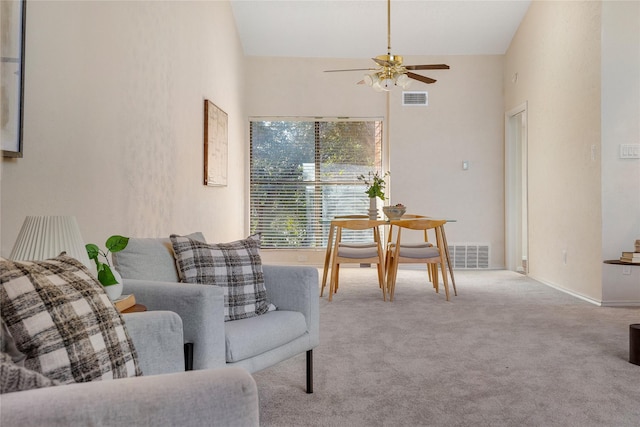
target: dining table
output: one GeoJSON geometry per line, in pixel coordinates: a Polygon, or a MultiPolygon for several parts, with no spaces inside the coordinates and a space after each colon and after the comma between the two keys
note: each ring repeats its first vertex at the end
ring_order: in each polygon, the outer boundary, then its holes
{"type": "MultiPolygon", "coordinates": [[[[326,284],[328,274],[331,264],[334,242],[336,222],[352,219],[357,220],[367,219],[368,215],[347,215],[334,218],[330,223],[326,248],[321,289],[321,296],[326,284]]],[[[374,219],[370,221],[375,221],[374,226],[389,226],[386,242],[388,242],[394,226],[399,220],[416,219],[437,219],[432,217],[420,215],[403,215],[402,217],[393,219],[374,219]]],[[[454,293],[457,295],[455,280],[449,247],[447,241],[444,226],[441,229],[443,239],[446,262],[447,269],[453,285],[454,293]]],[[[458,221],[453,219],[446,219],[447,223],[452,222],[458,221]]]]}

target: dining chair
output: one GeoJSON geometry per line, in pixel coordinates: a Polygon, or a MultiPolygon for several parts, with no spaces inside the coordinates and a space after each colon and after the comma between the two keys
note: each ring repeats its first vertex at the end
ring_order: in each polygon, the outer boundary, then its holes
{"type": "MultiPolygon", "coordinates": [[[[333,248],[333,242],[335,226],[334,226],[332,221],[329,228],[325,257],[321,290],[320,297],[323,297],[323,292],[325,288],[329,270],[331,265],[331,256],[333,248]]],[[[334,216],[334,220],[345,219],[368,219],[369,216],[365,214],[347,214],[345,215],[334,216]]]]}
{"type": "MultiPolygon", "coordinates": [[[[395,220],[389,222],[390,226],[387,238],[386,254],[385,259],[385,267],[386,271],[389,271],[389,263],[391,259],[389,252],[393,250],[395,246],[394,239],[393,240],[394,232],[394,224],[395,220]]],[[[424,230],[424,243],[411,244],[405,243],[404,246],[422,247],[426,247],[433,246],[429,241],[427,230],[424,230]]],[[[427,216],[416,214],[406,214],[405,212],[399,220],[409,219],[428,218],[427,216]]],[[[431,283],[432,279],[431,271],[429,268],[428,271],[429,280],[431,283]]]]}
{"type": "MultiPolygon", "coordinates": [[[[457,294],[456,286],[451,257],[444,226],[441,227],[442,237],[446,254],[447,268],[455,294],[456,296],[457,294]]],[[[387,243],[387,252],[393,248],[393,221],[391,221],[389,231],[387,243]]],[[[416,214],[404,214],[401,219],[409,219],[432,218],[428,216],[416,214]]],[[[424,230],[424,242],[426,245],[429,241],[427,230],[424,230]]],[[[428,269],[429,282],[433,282],[432,273],[430,269],[428,269]]],[[[390,257],[386,256],[385,260],[387,270],[390,257]]],[[[423,245],[419,243],[413,245],[419,247],[423,245]]],[[[412,244],[405,243],[404,246],[412,246],[412,244]]],[[[448,223],[451,220],[447,220],[448,223]]]]}
{"type": "MultiPolygon", "coordinates": [[[[383,300],[386,301],[386,296],[387,290],[384,265],[384,255],[378,226],[385,224],[385,221],[360,218],[334,219],[331,224],[335,231],[335,239],[331,253],[331,275],[328,300],[331,301],[339,286],[339,273],[340,265],[345,263],[372,264],[377,264],[378,283],[383,295],[383,300]],[[361,242],[343,241],[344,231],[347,230],[357,231],[370,230],[373,232],[373,242],[369,241],[361,242]]],[[[321,291],[321,297],[325,287],[324,282],[321,291]]]]}
{"type": "MultiPolygon", "coordinates": [[[[395,241],[389,244],[387,252],[387,279],[389,299],[393,301],[397,276],[398,263],[425,263],[435,290],[439,294],[439,283],[438,264],[441,268],[447,302],[450,297],[448,277],[447,273],[448,259],[444,237],[444,225],[448,221],[424,218],[392,220],[392,226],[398,227],[395,241]],[[435,244],[428,242],[416,244],[402,244],[402,230],[419,230],[426,234],[427,230],[434,230],[436,237],[435,244]]],[[[454,283],[454,294],[458,295],[454,283]]]]}

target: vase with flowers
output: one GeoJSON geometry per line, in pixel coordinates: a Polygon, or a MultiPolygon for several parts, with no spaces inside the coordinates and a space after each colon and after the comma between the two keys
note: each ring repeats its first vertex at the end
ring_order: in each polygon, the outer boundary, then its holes
{"type": "Polygon", "coordinates": [[[369,197],[370,201],[369,216],[370,219],[377,219],[378,215],[377,202],[377,197],[384,201],[385,199],[385,195],[384,191],[386,185],[385,178],[390,175],[389,170],[382,175],[377,171],[374,172],[369,172],[366,177],[363,173],[357,177],[358,180],[363,181],[367,188],[365,192],[369,197]]]}

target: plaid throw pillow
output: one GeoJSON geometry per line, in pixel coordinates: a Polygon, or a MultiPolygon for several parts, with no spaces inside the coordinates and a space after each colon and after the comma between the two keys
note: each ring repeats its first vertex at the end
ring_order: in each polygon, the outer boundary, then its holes
{"type": "Polygon", "coordinates": [[[25,368],[13,362],[11,356],[6,353],[0,353],[0,394],[8,393],[52,386],[57,385],[57,382],[53,381],[39,373],[25,368]]]}
{"type": "Polygon", "coordinates": [[[25,368],[38,372],[50,379],[64,383],[82,382],[142,375],[137,360],[137,355],[122,318],[111,302],[101,286],[82,263],[64,254],[50,260],[29,262],[0,261],[0,302],[2,309],[2,317],[15,341],[18,349],[27,356],[24,364],[25,368]]]}
{"type": "Polygon", "coordinates": [[[210,244],[191,239],[183,236],[171,235],[171,239],[181,282],[216,285],[223,288],[225,296],[225,321],[235,320],[252,317],[266,313],[270,307],[267,300],[261,261],[259,252],[260,242],[260,235],[252,235],[246,239],[228,243],[210,244]]]}
{"type": "Polygon", "coordinates": [[[0,318],[1,327],[0,334],[0,394],[33,389],[56,385],[57,383],[49,379],[37,372],[29,370],[23,367],[26,356],[16,348],[15,341],[3,320],[0,318]]]}

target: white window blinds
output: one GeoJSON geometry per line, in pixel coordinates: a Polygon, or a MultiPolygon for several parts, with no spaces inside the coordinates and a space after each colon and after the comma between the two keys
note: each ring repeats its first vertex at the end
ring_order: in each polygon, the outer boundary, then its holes
{"type": "Polygon", "coordinates": [[[337,120],[333,121],[250,121],[250,228],[252,233],[262,233],[262,248],[318,248],[326,246],[328,226],[332,218],[338,215],[359,213],[366,214],[369,207],[369,201],[364,183],[357,180],[357,176],[381,170],[382,136],[382,121],[376,120],[350,121],[337,120]]]}

